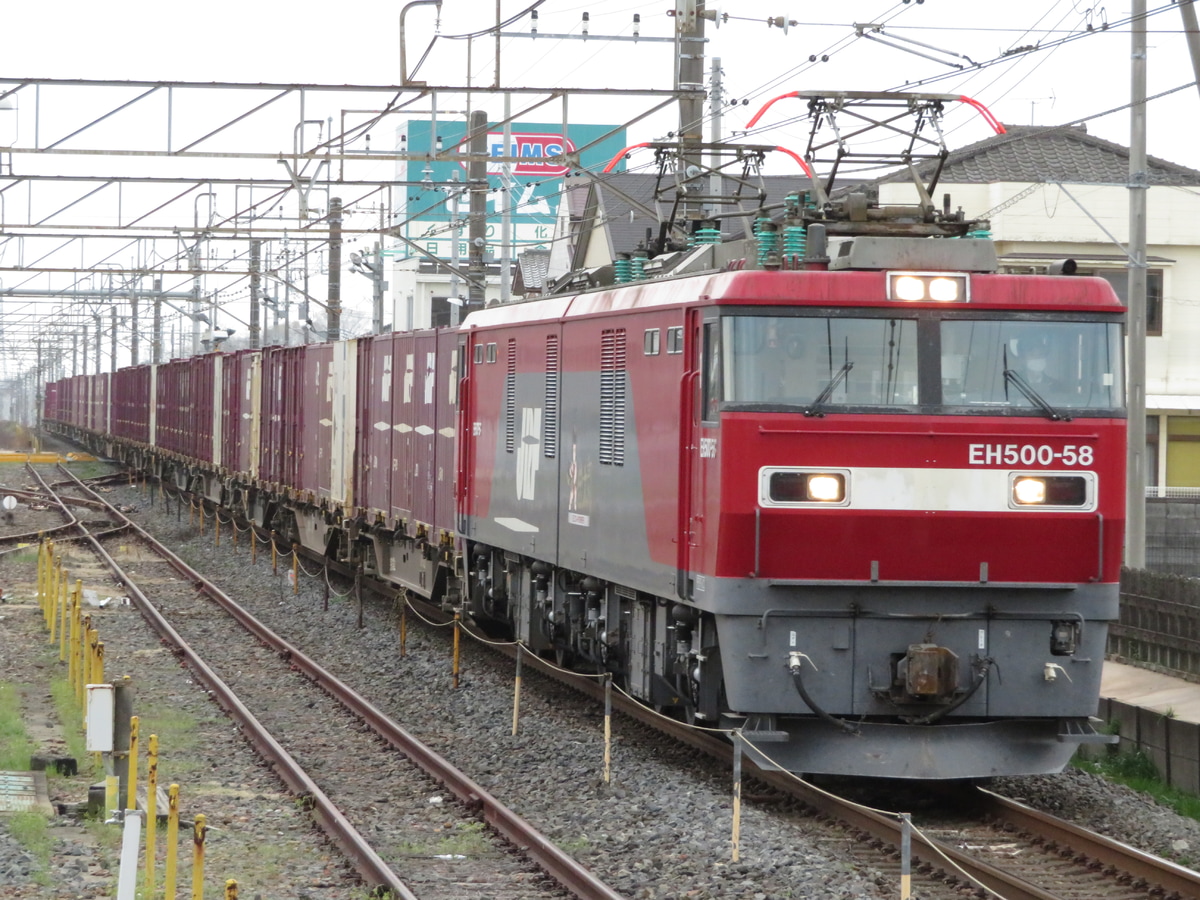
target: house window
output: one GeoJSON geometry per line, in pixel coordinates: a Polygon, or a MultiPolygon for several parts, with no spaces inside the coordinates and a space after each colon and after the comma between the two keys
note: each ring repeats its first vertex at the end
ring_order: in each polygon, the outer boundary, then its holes
{"type": "MultiPolygon", "coordinates": [[[[1150,336],[1162,336],[1162,305],[1164,274],[1162,269],[1147,269],[1146,334],[1150,336]]],[[[1111,284],[1122,303],[1128,305],[1128,270],[1124,268],[1118,269],[1096,269],[1088,271],[1080,269],[1077,274],[1092,275],[1103,278],[1111,284]]]]}
{"type": "Polygon", "coordinates": [[[1168,487],[1200,487],[1200,417],[1188,416],[1168,416],[1167,421],[1167,476],[1166,483],[1168,487]]]}

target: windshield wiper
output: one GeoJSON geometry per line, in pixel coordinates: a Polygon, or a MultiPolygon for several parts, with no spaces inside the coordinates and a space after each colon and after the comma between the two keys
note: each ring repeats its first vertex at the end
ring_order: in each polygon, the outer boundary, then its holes
{"type": "Polygon", "coordinates": [[[851,361],[847,361],[843,365],[814,400],[804,411],[805,417],[823,417],[825,413],[818,410],[830,398],[837,387],[846,377],[855,364],[851,361]]]}
{"type": "Polygon", "coordinates": [[[1002,371],[1006,384],[1010,382],[1032,403],[1039,408],[1053,421],[1071,421],[1071,417],[1061,414],[1053,407],[1020,375],[1015,371],[1007,368],[1002,371]]]}

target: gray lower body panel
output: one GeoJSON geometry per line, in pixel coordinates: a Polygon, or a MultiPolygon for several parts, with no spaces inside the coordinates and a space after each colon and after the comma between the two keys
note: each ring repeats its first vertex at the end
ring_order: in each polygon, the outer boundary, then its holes
{"type": "Polygon", "coordinates": [[[982,723],[927,726],[874,723],[860,723],[856,734],[842,732],[827,722],[814,718],[790,718],[779,721],[767,741],[755,742],[753,732],[744,733],[743,745],[745,754],[763,769],[781,769],[802,773],[907,779],[942,780],[1057,773],[1063,770],[1081,742],[1108,742],[1107,736],[1097,735],[1086,721],[1015,719],[982,723]]]}

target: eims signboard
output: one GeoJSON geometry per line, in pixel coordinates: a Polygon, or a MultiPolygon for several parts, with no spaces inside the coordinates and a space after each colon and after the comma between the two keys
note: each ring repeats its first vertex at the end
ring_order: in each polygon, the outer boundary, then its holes
{"type": "MultiPolygon", "coordinates": [[[[511,153],[505,154],[502,128],[491,129],[485,142],[490,157],[515,156],[521,159],[512,165],[509,188],[513,252],[548,246],[554,235],[565,179],[572,178],[572,171],[559,157],[583,147],[581,164],[588,169],[599,172],[626,144],[625,130],[606,125],[569,125],[564,135],[561,123],[512,123],[511,128],[511,153]]],[[[444,259],[452,258],[453,222],[459,222],[458,256],[465,261],[468,255],[467,214],[469,210],[466,162],[413,160],[399,163],[399,179],[410,182],[398,207],[405,235],[427,252],[444,259]]],[[[435,152],[455,147],[467,136],[466,122],[454,121],[411,120],[398,127],[397,144],[400,151],[411,153],[435,152]]],[[[503,163],[488,163],[487,226],[487,255],[497,254],[501,228],[503,163]]]]}

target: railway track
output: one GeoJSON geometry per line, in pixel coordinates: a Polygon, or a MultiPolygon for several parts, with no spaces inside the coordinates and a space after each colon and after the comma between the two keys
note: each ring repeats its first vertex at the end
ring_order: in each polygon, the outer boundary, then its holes
{"type": "MultiPolygon", "coordinates": [[[[931,822],[916,821],[917,829],[912,835],[913,883],[919,897],[958,897],[984,894],[979,884],[1003,898],[1079,898],[1200,897],[1200,878],[1193,872],[982,791],[972,799],[972,815],[946,823],[943,816],[931,822]]],[[[801,804],[810,812],[837,822],[853,836],[864,864],[885,872],[898,883],[901,869],[898,852],[904,838],[897,817],[860,806],[779,773],[754,771],[753,775],[763,786],[754,788],[754,795],[801,804]]],[[[662,717],[614,693],[617,712],[700,750],[727,765],[733,752],[728,741],[708,735],[662,717]]],[[[526,663],[600,700],[602,692],[593,679],[572,678],[525,655],[526,663]]],[[[426,608],[423,613],[433,618],[446,615],[443,611],[426,608]]]]}
{"type": "Polygon", "coordinates": [[[615,900],[620,896],[468,777],[297,648],[287,643],[97,494],[73,478],[75,498],[42,482],[42,489],[66,510],[82,500],[95,511],[99,502],[112,525],[95,535],[79,520],[73,525],[101,558],[154,629],[205,686],[276,773],[310,809],[315,820],[371,886],[408,900],[477,896],[480,889],[495,898],[576,897],[586,900],[615,900]],[[476,846],[470,856],[448,859],[403,853],[403,834],[416,826],[468,833],[476,846]],[[348,768],[364,766],[377,774],[364,797],[361,779],[346,777],[348,768]],[[136,557],[137,578],[120,566],[117,556],[136,557]],[[148,580],[154,584],[153,603],[137,585],[148,580]],[[128,543],[135,538],[148,552],[131,554],[128,543]],[[310,713],[304,721],[296,721],[297,702],[310,713]],[[279,710],[281,695],[292,701],[279,710]]]}

